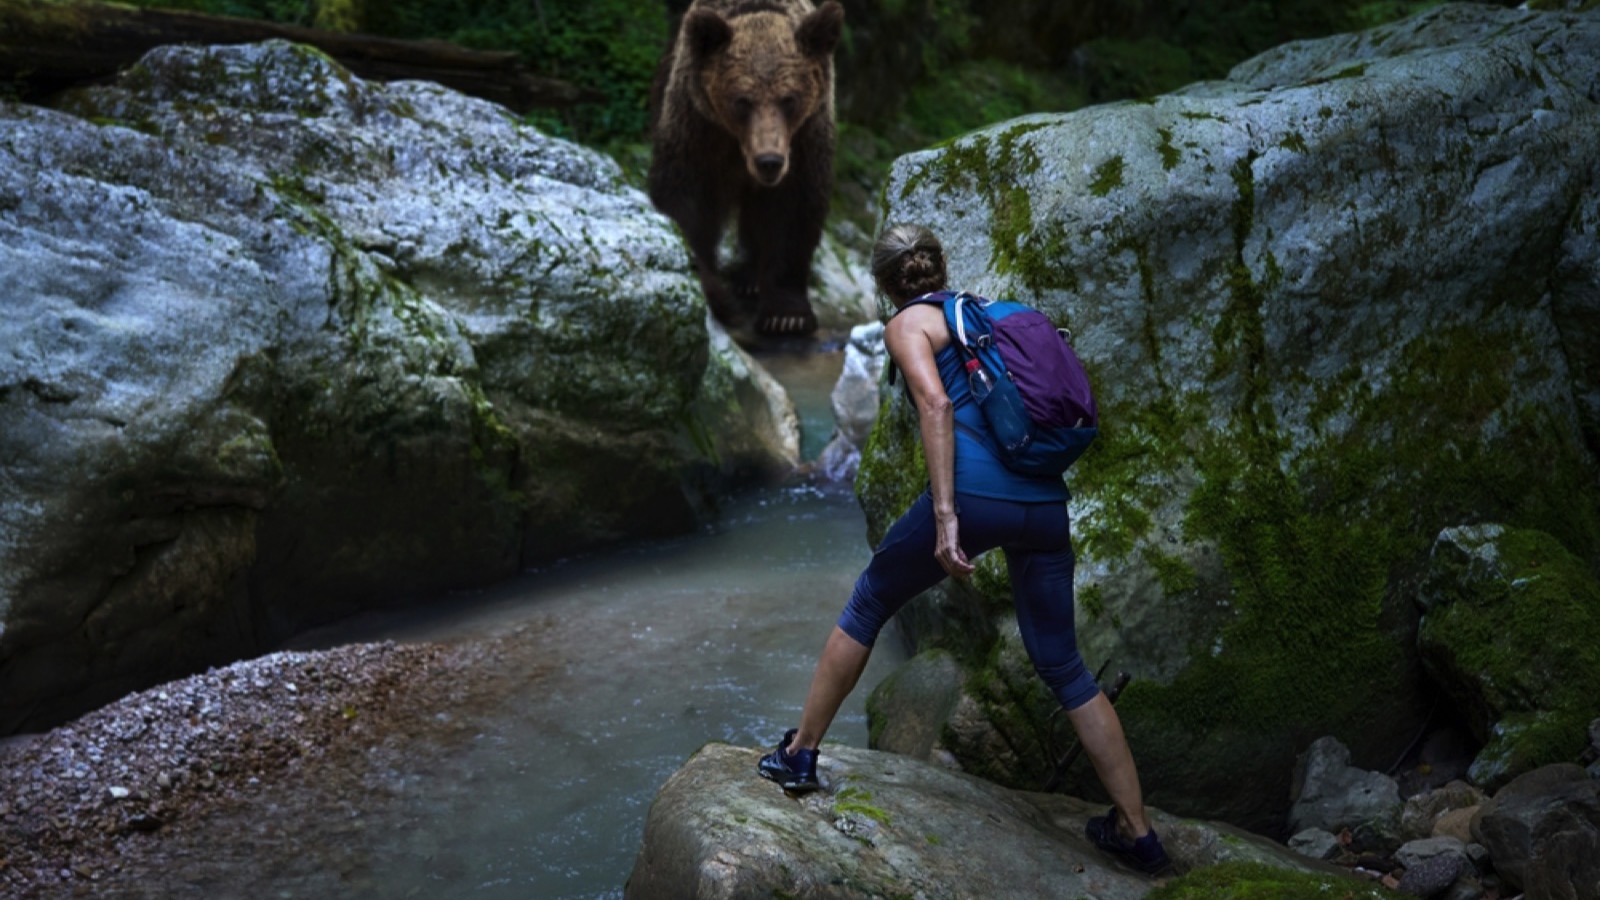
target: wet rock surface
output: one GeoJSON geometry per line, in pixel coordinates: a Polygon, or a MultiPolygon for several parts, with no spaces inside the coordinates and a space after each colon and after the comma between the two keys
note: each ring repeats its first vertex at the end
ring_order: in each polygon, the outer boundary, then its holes
{"type": "MultiPolygon", "coordinates": [[[[823,789],[797,798],[754,776],[760,749],[712,743],[705,746],[665,783],[649,811],[643,843],[625,892],[630,899],[689,896],[705,898],[788,897],[840,898],[893,896],[999,898],[1086,897],[1128,900],[1145,896],[1162,883],[1123,865],[1099,850],[1084,836],[1087,818],[1104,813],[1105,805],[1058,794],[1017,791],[899,754],[824,744],[817,768],[823,789]]],[[[1151,808],[1153,822],[1178,873],[1223,863],[1252,863],[1296,872],[1318,881],[1331,896],[1348,896],[1363,885],[1345,870],[1301,857],[1279,844],[1222,823],[1178,818],[1151,808]]]]}

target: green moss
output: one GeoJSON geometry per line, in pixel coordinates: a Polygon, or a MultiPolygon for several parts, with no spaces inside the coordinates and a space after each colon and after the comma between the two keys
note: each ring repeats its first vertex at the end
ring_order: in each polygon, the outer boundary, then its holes
{"type": "Polygon", "coordinates": [[[1006,598],[1006,602],[1001,609],[1010,609],[1009,599],[1012,592],[1010,574],[1002,554],[998,552],[988,552],[973,560],[975,570],[971,578],[971,583],[984,597],[993,599],[1006,598]]]}
{"type": "Polygon", "coordinates": [[[968,662],[965,695],[983,709],[985,716],[1006,743],[1010,759],[994,754],[992,745],[965,747],[965,737],[946,726],[941,736],[944,745],[957,755],[968,773],[1015,789],[1038,790],[1054,769],[1055,761],[1048,753],[1052,743],[1049,732],[1060,706],[1038,677],[1018,638],[996,640],[986,660],[968,662]]]}
{"type": "Polygon", "coordinates": [[[1100,584],[1092,584],[1076,592],[1078,606],[1091,621],[1098,621],[1105,614],[1104,599],[1104,590],[1100,584]]]}
{"type": "Polygon", "coordinates": [[[274,481],[282,474],[282,465],[269,434],[263,431],[244,431],[227,440],[217,449],[216,458],[218,470],[231,476],[247,479],[264,476],[274,481]]]}
{"type": "MultiPolygon", "coordinates": [[[[1074,521],[1074,540],[1081,550],[1097,559],[1112,563],[1128,560],[1152,524],[1151,511],[1166,503],[1170,489],[1160,478],[1151,478],[1152,473],[1173,472],[1188,464],[1190,435],[1204,429],[1213,411],[1208,400],[1199,394],[1183,395],[1166,391],[1125,404],[1108,400],[1102,403],[1100,435],[1068,475],[1075,493],[1093,498],[1099,507],[1094,516],[1074,521]]],[[[1095,367],[1088,365],[1091,383],[1099,381],[1095,367]]]]}
{"type": "Polygon", "coordinates": [[[1177,166],[1181,158],[1181,151],[1171,143],[1173,135],[1171,129],[1157,129],[1162,141],[1158,146],[1158,151],[1161,157],[1164,171],[1171,171],[1177,166]]]}
{"type": "Polygon", "coordinates": [[[1331,900],[1388,900],[1404,896],[1358,878],[1327,874],[1314,874],[1253,862],[1227,862],[1196,869],[1157,887],[1146,895],[1147,900],[1331,900]]]}
{"type": "Polygon", "coordinates": [[[1105,197],[1113,190],[1123,186],[1124,162],[1122,155],[1117,155],[1103,162],[1095,168],[1089,187],[1090,193],[1097,197],[1105,197]]]}
{"type": "Polygon", "coordinates": [[[885,390],[874,426],[862,451],[862,459],[855,483],[855,490],[868,514],[867,518],[874,533],[869,534],[869,543],[876,545],[888,523],[910,506],[927,487],[928,477],[910,401],[903,400],[903,391],[897,387],[885,390]]]}
{"type": "Polygon", "coordinates": [[[1178,556],[1161,552],[1153,547],[1146,547],[1140,555],[1156,574],[1159,583],[1164,593],[1169,596],[1193,590],[1198,586],[1198,577],[1193,567],[1178,556]]]}
{"type": "Polygon", "coordinates": [[[981,132],[944,144],[942,153],[909,178],[901,191],[902,200],[931,183],[941,194],[959,190],[975,192],[988,203],[991,211],[990,267],[996,274],[1013,276],[1034,293],[1050,287],[1073,287],[1076,283],[1076,274],[1061,268],[1058,261],[1066,255],[1066,233],[1058,223],[1036,228],[1031,198],[1024,185],[1028,177],[1036,173],[1042,163],[1036,151],[1025,139],[1030,133],[1051,126],[1048,122],[1033,121],[1014,124],[997,131],[981,132]]]}
{"type": "Polygon", "coordinates": [[[1337,80],[1361,77],[1366,73],[1367,67],[1366,63],[1358,63],[1344,68],[1321,80],[1326,81],[1337,80]]]}
{"type": "Polygon", "coordinates": [[[1307,145],[1303,137],[1299,133],[1291,132],[1285,135],[1279,142],[1279,147],[1303,154],[1308,152],[1307,145]]]}
{"type": "Polygon", "coordinates": [[[1493,542],[1499,576],[1486,578],[1454,569],[1434,576],[1435,590],[1445,592],[1424,617],[1418,640],[1444,685],[1470,715],[1469,722],[1487,744],[1475,767],[1488,783],[1491,769],[1499,781],[1549,762],[1574,761],[1587,743],[1586,728],[1593,715],[1593,698],[1600,695],[1600,586],[1589,567],[1548,534],[1532,530],[1508,530],[1493,542]]]}
{"type": "Polygon", "coordinates": [[[835,793],[832,809],[836,815],[857,814],[873,820],[885,826],[892,825],[892,817],[884,810],[870,804],[873,795],[864,789],[855,787],[848,787],[835,793]]]}

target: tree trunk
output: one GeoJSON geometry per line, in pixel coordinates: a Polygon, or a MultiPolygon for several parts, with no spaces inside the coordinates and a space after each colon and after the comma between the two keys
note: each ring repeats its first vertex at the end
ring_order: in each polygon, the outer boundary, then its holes
{"type": "Polygon", "coordinates": [[[24,99],[37,99],[71,86],[106,82],[157,45],[184,43],[211,45],[246,43],[276,38],[317,47],[361,78],[383,81],[412,79],[433,81],[458,91],[497,102],[518,113],[603,99],[597,91],[528,73],[515,52],[470,50],[444,41],[410,41],[174,10],[144,9],[95,3],[58,4],[29,0],[0,0],[0,87],[9,82],[24,99]]]}

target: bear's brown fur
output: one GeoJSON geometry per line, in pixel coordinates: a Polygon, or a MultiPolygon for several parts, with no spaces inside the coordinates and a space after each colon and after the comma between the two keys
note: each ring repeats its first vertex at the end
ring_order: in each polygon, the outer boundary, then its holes
{"type": "Polygon", "coordinates": [[[656,74],[651,103],[653,150],[648,182],[652,202],[682,227],[712,311],[725,323],[738,324],[747,312],[738,298],[756,297],[756,331],[767,334],[808,334],[817,328],[806,291],[812,256],[820,241],[832,189],[836,133],[833,99],[833,52],[842,30],[843,10],[836,0],[814,7],[809,0],[695,0],[686,12],[656,74]],[[740,260],[729,287],[717,270],[717,251],[727,220],[737,214],[740,260]]]}

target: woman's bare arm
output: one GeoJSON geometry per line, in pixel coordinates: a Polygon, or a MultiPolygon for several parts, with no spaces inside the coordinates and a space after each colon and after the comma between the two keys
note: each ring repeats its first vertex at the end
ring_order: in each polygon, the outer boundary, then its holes
{"type": "Polygon", "coordinates": [[[955,501],[954,468],[954,424],[953,407],[939,375],[935,354],[949,339],[942,310],[933,305],[918,305],[905,308],[891,320],[885,330],[885,341],[889,354],[904,378],[917,408],[924,455],[928,471],[937,529],[936,556],[949,574],[960,578],[970,574],[973,568],[960,547],[955,501]]]}

